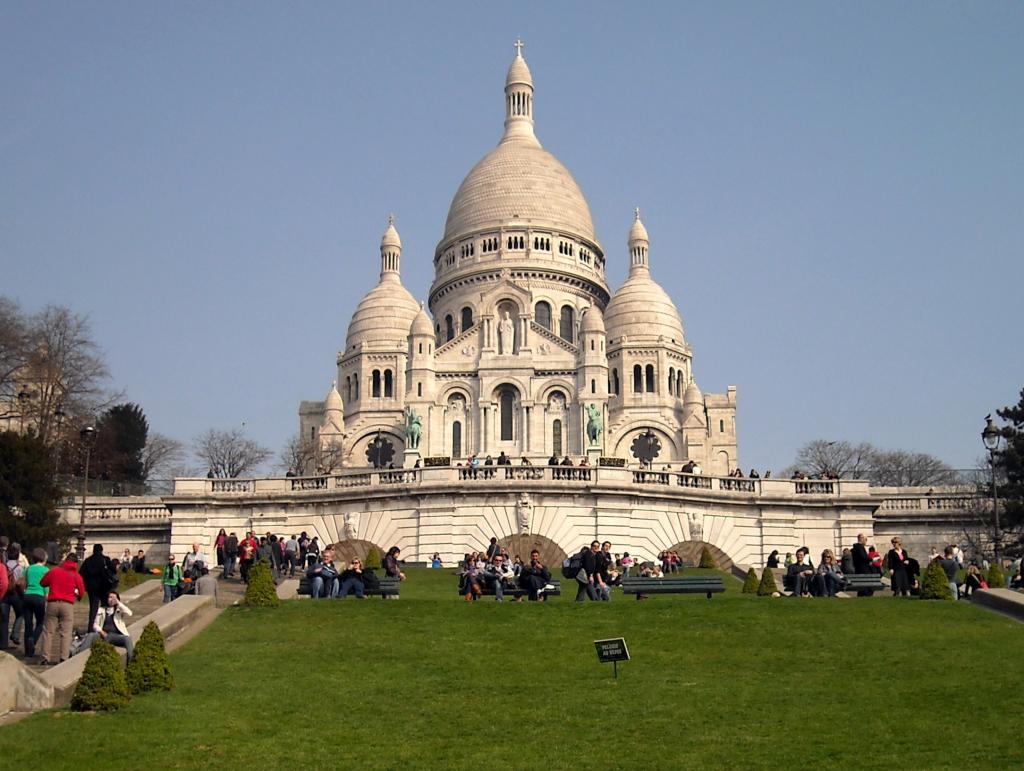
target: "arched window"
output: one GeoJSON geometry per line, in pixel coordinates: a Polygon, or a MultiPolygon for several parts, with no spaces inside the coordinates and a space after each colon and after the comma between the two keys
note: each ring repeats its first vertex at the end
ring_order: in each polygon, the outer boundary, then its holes
{"type": "Polygon", "coordinates": [[[422,382],[418,382],[417,385],[417,397],[422,397],[422,382]]]}
{"type": "Polygon", "coordinates": [[[356,373],[353,377],[353,383],[355,395],[355,399],[358,400],[360,396],[359,373],[356,373]]]}
{"type": "Polygon", "coordinates": [[[449,314],[445,316],[446,341],[451,341],[455,336],[455,330],[453,316],[449,314]]]}
{"type": "Polygon", "coordinates": [[[471,307],[464,307],[461,312],[461,331],[464,332],[473,326],[473,312],[471,307]]]}
{"type": "Polygon", "coordinates": [[[539,301],[535,307],[535,320],[538,325],[550,331],[552,328],[551,305],[544,301],[539,301]]]}
{"type": "Polygon", "coordinates": [[[423,353],[423,344],[421,341],[418,345],[418,353],[421,354],[423,353]]]}
{"type": "Polygon", "coordinates": [[[462,425],[461,421],[455,421],[452,425],[452,458],[462,458],[462,425]]]}
{"type": "Polygon", "coordinates": [[[563,434],[562,422],[559,418],[552,421],[552,455],[557,457],[562,455],[562,432],[563,434]]]}
{"type": "Polygon", "coordinates": [[[612,379],[611,392],[618,396],[620,392],[619,375],[616,367],[612,371],[612,379]]]}
{"type": "Polygon", "coordinates": [[[591,393],[594,394],[596,393],[596,380],[592,378],[591,383],[591,393]]]}
{"type": "Polygon", "coordinates": [[[642,393],[643,389],[642,376],[642,366],[638,364],[633,367],[633,391],[636,393],[642,393]]]}
{"type": "Polygon", "coordinates": [[[379,398],[381,395],[381,374],[380,370],[373,370],[372,375],[372,383],[371,394],[373,398],[379,398]]]}
{"type": "Polygon", "coordinates": [[[724,420],[720,420],[719,423],[719,430],[720,434],[725,432],[724,425],[724,420]]]}
{"type": "Polygon", "coordinates": [[[499,398],[500,414],[500,441],[513,441],[515,397],[515,393],[510,387],[506,387],[501,390],[499,398]]]}
{"type": "Polygon", "coordinates": [[[592,338],[590,341],[590,350],[593,351],[595,350],[595,342],[592,338]]]}
{"type": "Polygon", "coordinates": [[[683,373],[681,369],[677,374],[676,383],[676,396],[682,398],[682,377],[683,373]]]}
{"type": "Polygon", "coordinates": [[[649,364],[646,367],[646,392],[651,393],[655,392],[655,384],[654,369],[653,365],[649,364]]]}
{"type": "Polygon", "coordinates": [[[670,367],[668,374],[668,393],[671,397],[675,393],[674,384],[675,372],[674,368],[670,367]]]}
{"type": "Polygon", "coordinates": [[[384,398],[392,398],[394,394],[393,374],[391,370],[389,369],[384,371],[384,398]]]}
{"type": "Polygon", "coordinates": [[[559,328],[559,336],[570,343],[574,342],[574,309],[571,305],[566,305],[561,308],[559,328]]]}
{"type": "Polygon", "coordinates": [[[351,376],[346,376],[346,398],[351,401],[353,398],[351,380],[351,376]]]}

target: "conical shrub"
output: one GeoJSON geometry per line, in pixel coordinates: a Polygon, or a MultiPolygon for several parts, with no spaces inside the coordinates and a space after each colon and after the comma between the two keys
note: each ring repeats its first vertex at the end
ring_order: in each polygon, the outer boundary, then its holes
{"type": "Polygon", "coordinates": [[[990,588],[1005,588],[1005,576],[1002,570],[997,563],[991,563],[987,576],[987,582],[990,588]]]}
{"type": "Polygon", "coordinates": [[[364,569],[371,570],[379,570],[381,567],[381,553],[377,546],[371,546],[367,554],[364,565],[364,569]]]}
{"type": "Polygon", "coordinates": [[[742,593],[756,594],[760,583],[756,570],[752,566],[748,571],[742,589],[742,593]]]}
{"type": "Polygon", "coordinates": [[[73,694],[70,706],[74,711],[113,711],[125,706],[129,703],[131,696],[118,653],[114,646],[102,640],[97,640],[90,648],[88,661],[73,694]]]}
{"type": "Polygon", "coordinates": [[[772,596],[779,591],[776,584],[774,574],[771,568],[765,567],[762,572],[760,582],[757,591],[757,596],[772,596]]]}
{"type": "Polygon", "coordinates": [[[135,648],[133,656],[127,667],[127,683],[133,694],[138,694],[149,691],[162,690],[171,690],[174,685],[173,678],[163,636],[156,622],[148,622],[135,648]]]}
{"type": "Polygon", "coordinates": [[[706,569],[717,569],[717,564],[710,550],[707,546],[704,546],[702,550],[699,564],[699,568],[706,569]]]}
{"type": "Polygon", "coordinates": [[[249,581],[246,587],[244,600],[246,605],[255,606],[275,607],[279,605],[279,600],[269,565],[265,560],[259,560],[251,570],[249,576],[249,581]]]}
{"type": "Polygon", "coordinates": [[[948,600],[953,600],[948,577],[939,560],[935,559],[930,562],[921,580],[921,599],[948,600]]]}

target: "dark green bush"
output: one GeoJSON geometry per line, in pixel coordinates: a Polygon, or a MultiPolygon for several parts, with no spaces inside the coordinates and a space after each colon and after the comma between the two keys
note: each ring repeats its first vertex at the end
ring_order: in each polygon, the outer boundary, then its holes
{"type": "Polygon", "coordinates": [[[381,554],[379,549],[375,546],[371,546],[365,559],[364,568],[368,570],[379,570],[381,567],[381,554]]]}
{"type": "Polygon", "coordinates": [[[253,567],[249,574],[249,581],[246,587],[244,602],[250,606],[258,606],[275,607],[279,605],[279,600],[269,565],[266,560],[259,560],[253,567]]]}
{"type": "Polygon", "coordinates": [[[173,689],[174,683],[162,633],[155,622],[148,622],[134,650],[134,654],[127,668],[127,681],[132,693],[137,694],[149,691],[173,689]]]}
{"type": "Polygon", "coordinates": [[[948,600],[954,599],[949,585],[949,580],[939,560],[933,560],[928,566],[921,580],[921,599],[948,600]]]}
{"type": "Polygon", "coordinates": [[[114,646],[102,640],[97,640],[90,648],[88,661],[73,694],[70,706],[74,711],[113,711],[125,706],[129,703],[131,697],[119,656],[114,646]]]}
{"type": "Polygon", "coordinates": [[[699,564],[699,568],[706,569],[717,569],[717,564],[710,550],[707,546],[704,546],[702,550],[699,564]]]}
{"type": "Polygon", "coordinates": [[[760,583],[756,570],[752,566],[748,571],[742,589],[742,593],[756,594],[760,583]]]}
{"type": "Polygon", "coordinates": [[[777,587],[772,569],[765,567],[762,572],[760,583],[757,589],[757,596],[772,596],[780,591],[777,587]]]}
{"type": "Polygon", "coordinates": [[[991,563],[986,579],[990,589],[991,588],[1004,588],[1006,584],[1004,573],[997,563],[991,563]]]}

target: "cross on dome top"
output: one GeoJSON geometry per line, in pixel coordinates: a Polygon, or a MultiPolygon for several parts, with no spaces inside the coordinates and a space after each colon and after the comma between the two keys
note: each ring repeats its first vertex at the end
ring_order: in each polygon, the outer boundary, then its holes
{"type": "Polygon", "coordinates": [[[516,51],[516,56],[522,56],[522,49],[525,45],[521,39],[522,38],[517,38],[514,44],[516,51]]]}

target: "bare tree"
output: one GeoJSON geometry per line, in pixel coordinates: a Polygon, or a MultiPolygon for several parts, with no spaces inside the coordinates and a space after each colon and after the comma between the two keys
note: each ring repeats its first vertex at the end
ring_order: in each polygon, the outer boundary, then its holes
{"type": "Polygon", "coordinates": [[[304,438],[301,433],[297,433],[289,438],[279,455],[279,467],[285,471],[292,471],[301,475],[308,473],[314,468],[317,449],[316,443],[304,438]]]}
{"type": "Polygon", "coordinates": [[[24,316],[16,302],[5,297],[0,297],[0,412],[7,411],[9,405],[13,407],[18,389],[16,375],[24,367],[27,334],[24,316]]]}
{"type": "Polygon", "coordinates": [[[182,466],[185,459],[185,451],[183,443],[176,439],[154,432],[147,439],[142,455],[144,479],[149,480],[156,478],[168,478],[173,475],[174,470],[182,466]]]}
{"type": "Polygon", "coordinates": [[[210,429],[194,440],[194,455],[205,464],[215,477],[226,478],[235,478],[255,470],[263,463],[272,456],[272,452],[255,441],[246,437],[240,429],[234,429],[229,431],[210,429]]]}
{"type": "Polygon", "coordinates": [[[841,478],[864,479],[870,467],[874,448],[868,443],[853,444],[847,441],[832,441],[818,439],[809,442],[799,449],[795,458],[795,466],[806,473],[827,477],[833,475],[841,478]]]}
{"type": "Polygon", "coordinates": [[[873,485],[898,487],[948,485],[956,483],[956,473],[949,465],[929,454],[897,450],[887,451],[875,450],[871,457],[867,477],[873,485]]]}

